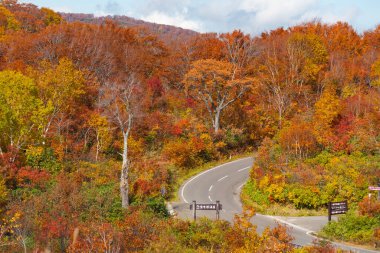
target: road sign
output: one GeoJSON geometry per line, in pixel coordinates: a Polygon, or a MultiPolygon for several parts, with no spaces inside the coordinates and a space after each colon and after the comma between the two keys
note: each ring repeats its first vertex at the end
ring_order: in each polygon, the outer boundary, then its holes
{"type": "Polygon", "coordinates": [[[347,201],[342,201],[340,202],[329,202],[328,205],[328,220],[331,221],[331,215],[342,214],[346,213],[348,210],[348,206],[347,201]]]}
{"type": "MultiPolygon", "coordinates": [[[[196,207],[197,210],[217,210],[217,205],[215,204],[197,204],[196,207]]],[[[221,210],[221,205],[219,205],[219,210],[221,210]]]]}
{"type": "MultiPolygon", "coordinates": [[[[195,207],[196,205],[196,210],[217,210],[217,204],[196,204],[195,207]]],[[[222,206],[223,205],[219,204],[219,210],[222,210],[222,206]]],[[[193,210],[193,204],[190,205],[190,210],[193,210]]]]}
{"type": "Polygon", "coordinates": [[[222,206],[219,201],[216,201],[216,204],[197,204],[196,201],[193,201],[193,204],[190,204],[190,210],[193,210],[194,220],[196,220],[196,210],[215,210],[216,212],[216,218],[219,219],[220,210],[222,210],[222,206]]]}
{"type": "Polygon", "coordinates": [[[380,200],[380,184],[377,186],[369,186],[368,189],[372,191],[378,191],[378,200],[380,200]]]}

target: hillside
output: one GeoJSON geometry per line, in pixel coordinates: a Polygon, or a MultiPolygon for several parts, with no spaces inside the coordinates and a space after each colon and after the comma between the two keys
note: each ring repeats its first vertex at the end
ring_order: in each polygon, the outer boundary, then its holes
{"type": "MultiPolygon", "coordinates": [[[[323,212],[330,202],[347,201],[350,211],[340,223],[334,223],[325,229],[325,235],[331,238],[371,245],[380,242],[380,201],[370,195],[369,186],[377,186],[380,176],[380,27],[359,35],[350,24],[339,22],[332,24],[314,22],[274,30],[254,37],[239,30],[221,34],[201,34],[176,27],[153,24],[121,16],[97,18],[86,14],[59,14],[52,10],[10,0],[0,1],[0,252],[104,252],[297,252],[285,227],[277,227],[260,234],[249,221],[255,212],[277,211],[273,215],[323,212]],[[257,154],[243,192],[246,212],[236,218],[234,224],[223,221],[201,220],[194,222],[169,217],[165,203],[174,198],[180,184],[210,163],[216,163],[246,153],[257,154]],[[103,22],[110,17],[118,22],[103,22]]],[[[307,246],[304,252],[333,252],[307,246]]],[[[214,177],[227,190],[227,177],[214,177]]],[[[210,192],[213,187],[206,185],[205,192],[210,192]]]]}
{"type": "Polygon", "coordinates": [[[130,17],[122,15],[122,16],[118,15],[101,17],[96,17],[92,14],[60,13],[63,18],[68,22],[81,22],[95,24],[100,24],[107,20],[113,20],[122,26],[127,27],[144,27],[154,34],[158,35],[163,41],[178,40],[176,39],[186,40],[198,34],[197,32],[191,30],[173,26],[169,25],[159,24],[148,22],[130,17]]]}

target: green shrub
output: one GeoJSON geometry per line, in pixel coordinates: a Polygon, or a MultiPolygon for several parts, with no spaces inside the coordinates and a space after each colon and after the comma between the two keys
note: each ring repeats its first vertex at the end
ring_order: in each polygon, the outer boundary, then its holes
{"type": "Polygon", "coordinates": [[[244,194],[245,194],[250,197],[250,199],[260,205],[269,205],[270,203],[269,199],[267,194],[264,193],[258,189],[255,182],[250,180],[248,180],[248,181],[243,188],[244,194]]]}
{"type": "Polygon", "coordinates": [[[369,243],[375,239],[373,238],[375,229],[380,226],[380,218],[376,218],[364,216],[357,215],[354,211],[350,211],[346,214],[341,216],[337,222],[333,221],[327,224],[323,229],[321,234],[330,238],[342,240],[347,241],[351,241],[359,243],[369,243]]]}
{"type": "Polygon", "coordinates": [[[50,172],[51,173],[56,173],[61,170],[62,165],[57,161],[56,157],[52,148],[36,147],[29,147],[26,151],[26,164],[34,168],[43,169],[44,169],[50,172]]]}
{"type": "Polygon", "coordinates": [[[165,202],[163,198],[161,197],[154,197],[149,199],[148,198],[147,205],[148,209],[154,213],[162,217],[169,217],[169,214],[167,209],[166,208],[165,202]]]}

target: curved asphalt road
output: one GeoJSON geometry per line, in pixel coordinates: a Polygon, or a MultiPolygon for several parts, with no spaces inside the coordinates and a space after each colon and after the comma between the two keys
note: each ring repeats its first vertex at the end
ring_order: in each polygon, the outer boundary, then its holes
{"type": "MultiPolygon", "coordinates": [[[[248,178],[250,169],[253,163],[253,158],[244,158],[224,164],[203,172],[193,177],[183,184],[180,191],[181,202],[187,203],[175,207],[180,217],[187,218],[192,218],[192,214],[189,210],[189,205],[194,200],[200,204],[215,203],[216,200],[219,200],[223,207],[219,218],[232,222],[234,215],[242,212],[242,206],[240,200],[240,192],[242,187],[248,178]]],[[[290,234],[295,238],[294,243],[300,245],[310,245],[316,238],[309,233],[314,232],[307,226],[313,223],[317,224],[320,228],[327,219],[327,217],[305,217],[293,218],[289,223],[289,219],[256,214],[252,219],[252,223],[257,225],[257,231],[262,232],[267,226],[275,227],[279,221],[288,225],[290,234]]],[[[377,251],[367,250],[336,243],[333,244],[337,247],[354,252],[379,252],[377,251]]],[[[211,218],[215,218],[215,211],[197,211],[197,217],[204,216],[211,218]]]]}

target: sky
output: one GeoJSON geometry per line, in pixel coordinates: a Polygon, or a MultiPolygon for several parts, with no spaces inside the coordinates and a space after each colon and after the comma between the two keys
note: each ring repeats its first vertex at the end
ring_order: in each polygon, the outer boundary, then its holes
{"type": "Polygon", "coordinates": [[[92,13],[97,16],[114,15],[126,15],[134,18],[156,23],[172,25],[201,32],[227,32],[237,29],[256,35],[280,27],[287,27],[309,21],[319,20],[325,23],[333,23],[337,21],[344,21],[350,24],[360,33],[366,30],[373,29],[380,23],[380,0],[375,0],[24,0],[23,2],[32,3],[41,7],[47,7],[59,12],[86,13],[92,13]]]}

